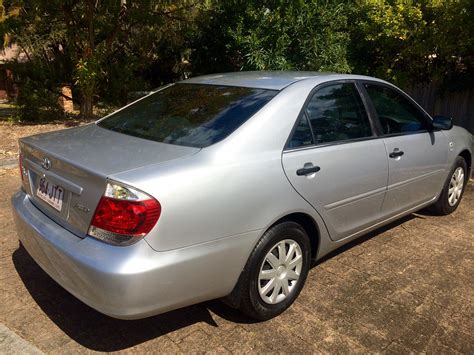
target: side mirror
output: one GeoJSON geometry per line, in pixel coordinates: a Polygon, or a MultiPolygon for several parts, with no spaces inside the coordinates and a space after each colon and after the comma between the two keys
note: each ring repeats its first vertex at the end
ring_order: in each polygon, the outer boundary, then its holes
{"type": "Polygon", "coordinates": [[[433,129],[450,130],[453,126],[453,118],[445,116],[439,115],[433,117],[432,125],[433,129]]]}

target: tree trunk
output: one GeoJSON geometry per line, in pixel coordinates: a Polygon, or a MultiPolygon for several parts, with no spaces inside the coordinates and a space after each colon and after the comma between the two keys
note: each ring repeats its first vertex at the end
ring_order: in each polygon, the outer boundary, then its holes
{"type": "Polygon", "coordinates": [[[93,95],[83,94],[80,109],[80,113],[82,118],[89,119],[93,118],[93,95]]]}
{"type": "MultiPolygon", "coordinates": [[[[84,59],[89,60],[94,57],[95,45],[94,22],[94,14],[96,2],[95,0],[88,0],[87,5],[86,18],[88,30],[88,45],[85,50],[83,54],[84,59]]],[[[87,119],[93,118],[93,104],[94,86],[93,81],[83,83],[82,93],[81,112],[81,117],[87,119]]]]}

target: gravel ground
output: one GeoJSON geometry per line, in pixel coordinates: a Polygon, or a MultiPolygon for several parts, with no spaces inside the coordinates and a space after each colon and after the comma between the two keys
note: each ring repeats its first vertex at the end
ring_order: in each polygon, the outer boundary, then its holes
{"type": "Polygon", "coordinates": [[[11,216],[9,197],[18,188],[19,180],[16,169],[0,170],[0,193],[5,197],[0,200],[0,227],[3,232],[0,237],[0,322],[36,348],[47,353],[135,351],[176,352],[248,352],[393,353],[405,354],[410,352],[474,354],[474,315],[473,311],[474,289],[473,245],[474,217],[474,183],[470,184],[459,209],[450,216],[438,217],[422,214],[413,214],[350,244],[317,265],[311,270],[304,290],[294,305],[282,315],[268,322],[254,323],[217,301],[211,301],[139,321],[121,321],[104,316],[85,305],[64,290],[45,274],[19,245],[11,216]]]}

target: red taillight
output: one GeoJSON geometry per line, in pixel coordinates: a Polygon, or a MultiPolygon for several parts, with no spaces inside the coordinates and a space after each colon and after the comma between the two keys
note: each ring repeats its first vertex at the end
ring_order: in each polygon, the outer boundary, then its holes
{"type": "Polygon", "coordinates": [[[147,234],[155,225],[161,213],[161,206],[155,199],[151,199],[140,201],[119,200],[112,198],[103,196],[98,205],[91,223],[91,225],[113,233],[136,237],[141,237],[147,234]]]}
{"type": "Polygon", "coordinates": [[[150,196],[136,189],[116,183],[108,183],[104,194],[101,198],[96,209],[92,219],[88,234],[96,238],[111,244],[120,245],[129,245],[139,240],[150,232],[157,222],[161,213],[161,206],[159,202],[150,196]]]}

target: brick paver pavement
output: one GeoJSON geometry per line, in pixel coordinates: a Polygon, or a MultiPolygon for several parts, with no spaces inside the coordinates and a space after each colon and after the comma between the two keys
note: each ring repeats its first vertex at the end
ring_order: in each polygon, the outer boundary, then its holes
{"type": "Polygon", "coordinates": [[[314,267],[310,272],[305,288],[296,302],[287,312],[273,320],[262,323],[254,323],[215,300],[139,321],[121,321],[104,316],[85,305],[66,292],[44,273],[19,245],[11,216],[9,196],[18,188],[18,177],[15,170],[0,170],[0,297],[0,322],[42,351],[59,353],[83,351],[111,352],[116,351],[197,352],[238,352],[257,351],[366,353],[371,352],[396,353],[421,352],[474,354],[474,317],[473,310],[474,288],[473,246],[474,228],[474,183],[469,185],[460,208],[452,215],[444,217],[415,214],[352,243],[314,267]]]}

